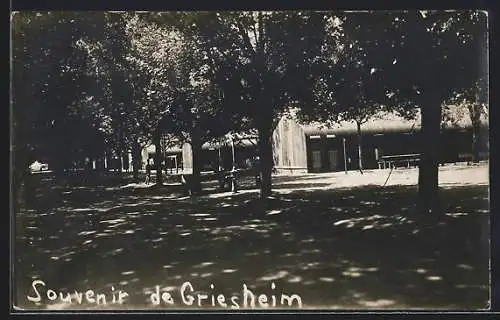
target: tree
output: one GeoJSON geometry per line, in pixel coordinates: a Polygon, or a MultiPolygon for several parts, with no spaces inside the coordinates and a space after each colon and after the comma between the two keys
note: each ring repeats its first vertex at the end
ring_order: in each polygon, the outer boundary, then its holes
{"type": "Polygon", "coordinates": [[[96,15],[85,15],[81,13],[25,12],[13,14],[11,18],[12,28],[12,97],[12,148],[14,180],[16,192],[23,181],[22,173],[26,171],[27,167],[35,158],[45,160],[56,173],[68,167],[94,139],[93,130],[90,123],[81,117],[75,101],[83,99],[84,93],[82,87],[85,82],[85,75],[81,67],[85,62],[85,56],[80,54],[73,45],[78,37],[95,33],[98,20],[96,15]]]}
{"type": "Polygon", "coordinates": [[[310,71],[321,46],[324,33],[322,13],[284,12],[226,12],[180,13],[171,21],[182,21],[181,31],[191,35],[197,35],[197,42],[212,63],[213,69],[219,76],[215,78],[223,93],[225,107],[230,108],[242,119],[248,119],[248,126],[258,129],[258,146],[260,159],[261,189],[261,197],[266,197],[271,194],[273,161],[271,140],[273,131],[281,115],[288,107],[299,102],[310,101],[312,94],[312,75],[310,71]],[[230,107],[228,101],[234,103],[230,107]]]}
{"type": "MultiPolygon", "coordinates": [[[[211,62],[205,50],[199,46],[195,35],[186,33],[182,27],[185,21],[180,20],[174,24],[168,20],[169,15],[161,17],[157,21],[149,14],[135,17],[138,28],[133,43],[133,54],[129,57],[141,71],[150,81],[146,87],[153,103],[161,106],[161,118],[159,119],[154,140],[157,147],[157,157],[160,157],[160,134],[165,133],[175,138],[174,142],[180,144],[187,143],[191,144],[193,170],[192,175],[192,190],[196,192],[201,190],[200,175],[201,166],[200,157],[202,144],[224,134],[238,123],[227,108],[222,108],[223,95],[220,88],[213,80],[221,75],[211,62]]],[[[158,163],[162,160],[157,158],[158,163]]]]}
{"type": "Polygon", "coordinates": [[[80,38],[78,42],[79,48],[87,54],[89,62],[87,66],[88,76],[94,80],[93,85],[89,89],[96,103],[97,111],[94,107],[94,118],[100,129],[105,135],[107,148],[111,150],[119,160],[119,166],[120,170],[128,165],[127,158],[127,152],[131,147],[132,134],[135,123],[134,112],[136,107],[133,103],[134,86],[131,80],[130,67],[126,58],[127,51],[130,45],[130,40],[126,33],[125,28],[128,15],[102,12],[102,29],[100,34],[95,37],[80,38]]]}
{"type": "Polygon", "coordinates": [[[441,104],[458,90],[469,88],[479,79],[485,75],[486,62],[477,63],[476,57],[482,61],[486,55],[486,13],[479,11],[412,11],[378,13],[352,13],[347,15],[343,28],[345,32],[355,36],[363,45],[371,64],[380,75],[380,84],[390,97],[394,106],[400,105],[399,109],[402,113],[415,108],[421,108],[421,148],[422,152],[419,170],[419,211],[426,213],[440,211],[438,192],[438,180],[439,144],[441,112],[441,104]]]}
{"type": "Polygon", "coordinates": [[[472,139],[471,143],[472,147],[472,162],[478,162],[480,158],[479,154],[481,146],[480,147],[481,138],[483,134],[482,129],[483,125],[483,121],[487,120],[488,114],[488,109],[487,105],[488,97],[486,92],[487,88],[484,78],[482,78],[475,83],[471,88],[464,89],[458,92],[448,100],[442,111],[442,123],[450,123],[454,125],[466,119],[470,121],[472,125],[472,139]]]}
{"type": "MultiPolygon", "coordinates": [[[[120,167],[126,166],[127,151],[131,149],[134,178],[138,181],[139,169],[142,165],[141,156],[141,149],[154,139],[158,150],[160,150],[158,125],[163,116],[164,104],[154,97],[157,89],[156,85],[161,82],[156,71],[152,72],[148,69],[151,56],[154,52],[144,44],[144,35],[148,35],[148,30],[142,20],[138,19],[137,14],[123,13],[104,13],[104,28],[99,37],[78,39],[79,48],[87,54],[89,62],[87,66],[88,74],[94,81],[90,89],[90,99],[95,102],[86,109],[92,114],[95,124],[106,138],[106,143],[120,158],[120,167]]],[[[157,173],[157,183],[161,184],[161,174],[160,159],[156,157],[157,173]]],[[[149,41],[156,41],[149,36],[149,41]]]]}
{"type": "Polygon", "coordinates": [[[358,155],[358,167],[362,174],[363,167],[362,140],[361,126],[375,116],[379,115],[381,111],[391,110],[385,88],[379,85],[381,80],[377,71],[371,64],[363,43],[356,38],[356,34],[348,34],[344,32],[342,27],[346,17],[331,15],[325,25],[328,35],[322,50],[321,61],[323,65],[322,71],[317,78],[314,89],[314,100],[311,106],[301,109],[299,115],[303,121],[320,121],[328,125],[338,123],[342,121],[354,121],[357,129],[358,155]]]}

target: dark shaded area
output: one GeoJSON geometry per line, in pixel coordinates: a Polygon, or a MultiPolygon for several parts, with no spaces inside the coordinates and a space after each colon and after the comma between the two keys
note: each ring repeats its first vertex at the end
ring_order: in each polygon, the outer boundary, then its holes
{"type": "MultiPolygon", "coordinates": [[[[16,215],[15,272],[17,305],[26,308],[43,308],[26,300],[27,295],[34,295],[31,286],[32,279],[40,279],[56,291],[93,290],[110,292],[110,287],[128,292],[127,307],[149,307],[145,290],[152,290],[156,284],[174,291],[175,307],[183,307],[177,288],[185,281],[190,281],[196,289],[207,293],[241,294],[243,282],[256,292],[272,294],[270,284],[274,281],[278,292],[300,294],[305,307],[374,308],[484,308],[489,298],[489,278],[487,249],[481,242],[481,230],[489,218],[487,186],[470,186],[441,189],[446,215],[436,224],[423,224],[415,220],[417,186],[389,187],[371,186],[345,189],[301,190],[263,200],[258,198],[258,192],[214,194],[210,196],[184,197],[178,185],[138,189],[122,187],[128,180],[114,175],[87,177],[77,174],[56,180],[49,174],[32,175],[35,197],[16,215]]],[[[277,189],[287,185],[293,178],[275,179],[277,189]]],[[[217,181],[205,181],[204,186],[208,188],[217,181]]],[[[311,184],[304,179],[304,186],[311,184]]]]}

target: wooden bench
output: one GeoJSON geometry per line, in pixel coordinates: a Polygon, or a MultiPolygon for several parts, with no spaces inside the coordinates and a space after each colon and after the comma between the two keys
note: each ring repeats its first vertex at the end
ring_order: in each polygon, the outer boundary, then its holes
{"type": "Polygon", "coordinates": [[[403,154],[401,155],[389,155],[380,157],[380,161],[379,159],[378,164],[379,169],[394,168],[399,164],[403,163],[407,165],[405,166],[409,169],[412,165],[416,167],[420,160],[420,154],[403,154]]]}
{"type": "Polygon", "coordinates": [[[219,186],[220,190],[224,190],[228,189],[234,192],[238,191],[237,190],[237,171],[220,171],[219,173],[218,171],[218,176],[219,186]]]}

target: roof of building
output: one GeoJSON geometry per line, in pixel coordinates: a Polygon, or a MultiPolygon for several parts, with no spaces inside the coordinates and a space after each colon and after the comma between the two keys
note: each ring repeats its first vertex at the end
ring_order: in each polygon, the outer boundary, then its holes
{"type": "MultiPolygon", "coordinates": [[[[245,135],[239,134],[241,135],[234,136],[234,145],[236,148],[241,147],[248,147],[257,146],[258,139],[252,135],[247,134],[245,135]]],[[[173,154],[182,153],[182,146],[173,146],[166,149],[165,152],[166,155],[173,154]]],[[[202,150],[216,150],[219,146],[217,142],[207,142],[202,145],[202,150]]],[[[156,149],[154,145],[150,145],[146,147],[146,149],[148,154],[154,154],[156,149]]],[[[222,148],[230,147],[231,143],[229,139],[227,139],[220,144],[222,148]]]]}
{"type": "MultiPolygon", "coordinates": [[[[414,119],[409,120],[397,115],[398,114],[384,112],[376,115],[361,125],[361,132],[364,134],[374,134],[398,132],[417,132],[421,130],[421,118],[419,112],[414,119]]],[[[353,121],[340,121],[342,122],[327,126],[326,124],[317,122],[305,124],[301,124],[302,127],[306,136],[330,134],[344,135],[355,134],[357,133],[357,124],[353,121]]],[[[453,122],[449,121],[442,123],[442,128],[447,129],[458,129],[471,128],[472,124],[470,118],[467,116],[463,116],[457,121],[453,122]]],[[[484,117],[481,118],[481,123],[486,126],[488,125],[488,119],[484,117]]]]}
{"type": "MultiPolygon", "coordinates": [[[[362,133],[377,133],[400,132],[408,132],[420,130],[420,120],[408,120],[392,115],[382,118],[373,118],[362,124],[360,128],[362,133]]],[[[306,136],[329,134],[336,134],[340,135],[355,134],[357,131],[357,124],[353,121],[341,121],[343,122],[333,124],[328,126],[322,123],[317,123],[301,124],[302,127],[306,136]]]]}
{"type": "MultiPolygon", "coordinates": [[[[398,132],[418,132],[421,128],[421,118],[418,112],[414,119],[408,120],[394,113],[382,112],[369,119],[369,120],[361,125],[361,132],[364,134],[378,134],[398,132]]],[[[300,125],[303,129],[306,136],[323,135],[329,134],[340,135],[349,135],[357,133],[357,124],[353,121],[342,121],[336,124],[326,125],[325,123],[313,122],[305,124],[301,123],[300,125]]],[[[236,147],[240,146],[247,147],[256,146],[258,142],[255,132],[249,132],[247,133],[234,133],[223,137],[223,144],[226,148],[231,145],[231,136],[236,147]]],[[[448,106],[452,112],[457,112],[462,114],[457,122],[446,121],[441,126],[446,129],[451,129],[455,128],[460,129],[473,127],[470,119],[467,115],[467,111],[464,106],[448,106]]],[[[202,150],[218,149],[218,142],[208,142],[202,145],[202,150]]],[[[175,146],[167,149],[166,154],[182,153],[182,146],[175,146]]],[[[486,115],[481,118],[482,125],[488,126],[488,118],[486,115]]],[[[148,153],[155,153],[155,148],[153,144],[147,147],[148,153]]],[[[292,121],[296,121],[292,115],[292,121]]]]}

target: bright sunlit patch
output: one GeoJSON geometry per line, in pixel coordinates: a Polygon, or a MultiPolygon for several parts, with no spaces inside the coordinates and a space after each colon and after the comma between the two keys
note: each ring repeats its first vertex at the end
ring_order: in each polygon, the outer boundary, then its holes
{"type": "Polygon", "coordinates": [[[190,214],[190,216],[197,217],[201,217],[210,216],[210,214],[208,213],[198,213],[194,214],[190,214]]]}
{"type": "Polygon", "coordinates": [[[348,271],[350,270],[342,272],[342,276],[343,275],[347,277],[356,278],[361,276],[362,274],[360,272],[354,271],[348,271]]]}
{"type": "Polygon", "coordinates": [[[442,280],[442,277],[438,276],[427,276],[426,279],[430,281],[437,281],[442,280]]]}
{"type": "Polygon", "coordinates": [[[278,214],[282,212],[282,210],[272,210],[268,212],[267,215],[273,215],[278,214]]]}
{"type": "Polygon", "coordinates": [[[375,205],[379,203],[372,201],[371,201],[360,201],[360,204],[367,205],[375,205]]]}
{"type": "Polygon", "coordinates": [[[271,275],[264,276],[258,279],[260,281],[269,281],[274,280],[281,279],[285,277],[289,274],[288,272],[283,270],[284,271],[279,271],[278,273],[271,275]]]}
{"type": "Polygon", "coordinates": [[[462,216],[466,216],[469,214],[467,213],[446,213],[446,215],[454,218],[462,216]]]}
{"type": "Polygon", "coordinates": [[[122,275],[130,275],[135,273],[135,271],[131,270],[129,271],[125,271],[120,274],[122,275]]]}
{"type": "Polygon", "coordinates": [[[137,211],[136,212],[132,212],[126,213],[127,215],[132,216],[140,216],[141,214],[141,212],[137,211]]]}
{"type": "Polygon", "coordinates": [[[74,208],[76,209],[72,209],[71,211],[76,212],[82,212],[91,211],[94,209],[90,208],[74,208]]]}
{"type": "Polygon", "coordinates": [[[463,269],[466,270],[473,270],[473,267],[469,265],[464,264],[460,264],[456,266],[458,267],[457,268],[463,269]]]}
{"type": "Polygon", "coordinates": [[[334,282],[335,280],[334,278],[330,277],[323,277],[319,278],[320,281],[325,282],[334,282]]]}
{"type": "Polygon", "coordinates": [[[237,269],[225,269],[221,271],[223,272],[221,273],[233,273],[237,271],[237,269]]]}
{"type": "Polygon", "coordinates": [[[205,267],[207,266],[214,265],[214,262],[204,262],[200,264],[201,267],[205,267]]]}
{"type": "Polygon", "coordinates": [[[120,218],[112,220],[104,220],[100,222],[102,223],[117,224],[123,222],[125,222],[125,220],[120,218]]]}
{"type": "Polygon", "coordinates": [[[378,308],[383,307],[387,307],[395,304],[395,301],[386,299],[377,299],[379,300],[371,301],[360,301],[359,303],[367,307],[378,308]]]}
{"type": "Polygon", "coordinates": [[[216,237],[212,239],[216,241],[217,240],[229,241],[232,239],[228,236],[218,236],[220,237],[216,237]]]}
{"type": "Polygon", "coordinates": [[[118,248],[114,250],[110,253],[113,254],[117,254],[122,252],[125,250],[122,248],[118,248]]]}
{"type": "Polygon", "coordinates": [[[294,276],[287,280],[290,283],[298,283],[302,281],[302,278],[299,276],[294,276]]]}
{"type": "Polygon", "coordinates": [[[416,272],[420,274],[424,274],[427,273],[427,270],[422,268],[419,268],[415,270],[416,272]]]}
{"type": "Polygon", "coordinates": [[[313,249],[311,250],[302,250],[301,253],[306,254],[316,253],[320,253],[322,251],[318,249],[313,249]]]}

